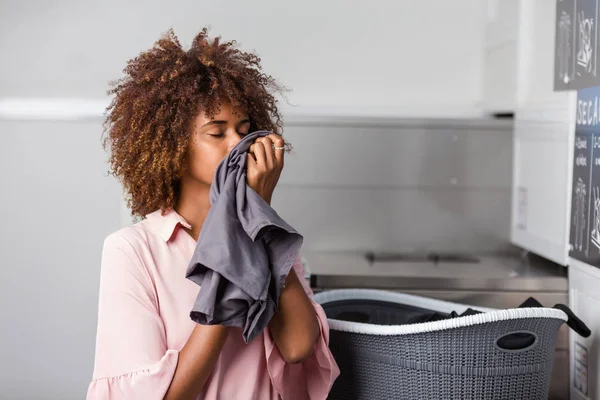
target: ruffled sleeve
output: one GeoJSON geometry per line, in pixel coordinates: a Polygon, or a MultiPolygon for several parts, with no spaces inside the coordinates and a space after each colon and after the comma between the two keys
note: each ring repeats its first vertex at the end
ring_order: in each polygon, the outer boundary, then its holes
{"type": "Polygon", "coordinates": [[[145,369],[117,376],[101,377],[94,379],[89,386],[86,399],[91,400],[142,399],[163,399],[168,389],[177,365],[178,356],[178,352],[173,350],[168,350],[161,360],[145,369]]]}
{"type": "Polygon", "coordinates": [[[115,400],[120,399],[162,399],[170,386],[178,361],[178,351],[166,348],[165,329],[158,310],[158,304],[151,277],[139,256],[140,250],[125,237],[114,234],[106,239],[103,250],[101,272],[95,361],[93,378],[88,388],[87,399],[115,400]]]}
{"type": "Polygon", "coordinates": [[[304,400],[308,399],[315,400],[322,400],[326,399],[334,382],[340,373],[339,369],[328,346],[329,342],[329,328],[326,316],[321,306],[313,300],[313,293],[309,286],[304,278],[305,271],[299,255],[294,264],[293,269],[297,274],[314,307],[320,327],[320,335],[313,354],[301,364],[289,364],[285,362],[270,334],[266,332],[264,336],[268,371],[273,386],[283,400],[304,400]],[[302,384],[304,384],[304,390],[302,390],[302,384]]]}

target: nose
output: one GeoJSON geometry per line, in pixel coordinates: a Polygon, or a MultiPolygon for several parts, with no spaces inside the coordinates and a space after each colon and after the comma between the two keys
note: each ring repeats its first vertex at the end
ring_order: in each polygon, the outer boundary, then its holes
{"type": "Polygon", "coordinates": [[[228,152],[229,152],[240,142],[242,137],[235,131],[233,133],[228,135],[228,152]]]}

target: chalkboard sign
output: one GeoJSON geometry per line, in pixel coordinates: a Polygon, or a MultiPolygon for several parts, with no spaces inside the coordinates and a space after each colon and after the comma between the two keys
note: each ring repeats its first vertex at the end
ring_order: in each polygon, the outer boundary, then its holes
{"type": "Polygon", "coordinates": [[[556,22],[555,29],[555,71],[554,90],[569,90],[574,80],[575,68],[575,7],[575,0],[557,0],[556,22]]]}
{"type": "Polygon", "coordinates": [[[554,91],[582,89],[600,85],[600,69],[597,65],[598,59],[597,55],[598,47],[598,0],[557,0],[555,34],[554,91]]]}
{"type": "Polygon", "coordinates": [[[590,265],[600,266],[600,87],[578,90],[573,166],[570,238],[569,255],[590,265]]]}

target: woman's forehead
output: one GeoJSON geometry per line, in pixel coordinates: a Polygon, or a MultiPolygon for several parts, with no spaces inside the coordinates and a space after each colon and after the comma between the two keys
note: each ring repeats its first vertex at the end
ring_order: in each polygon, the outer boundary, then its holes
{"type": "Polygon", "coordinates": [[[196,119],[196,122],[203,125],[211,121],[218,121],[233,122],[240,121],[248,119],[248,115],[246,111],[240,108],[233,108],[229,102],[223,102],[212,114],[208,114],[204,112],[200,112],[196,119]]]}

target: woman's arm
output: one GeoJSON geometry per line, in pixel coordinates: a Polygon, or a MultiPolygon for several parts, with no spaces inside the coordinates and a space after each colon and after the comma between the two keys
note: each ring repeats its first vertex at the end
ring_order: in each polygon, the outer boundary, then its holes
{"type": "MultiPolygon", "coordinates": [[[[314,308],[303,287],[296,272],[293,268],[288,275],[285,285],[280,297],[279,309],[269,324],[269,330],[284,360],[289,363],[300,363],[311,355],[320,334],[320,329],[314,308]]],[[[226,340],[229,328],[221,326],[209,326],[197,325],[183,348],[180,352],[177,366],[173,379],[164,400],[194,398],[203,388],[213,369],[226,340]]]]}
{"type": "MultiPolygon", "coordinates": [[[[315,310],[294,269],[292,269],[288,275],[279,300],[279,308],[269,324],[269,329],[276,345],[285,361],[289,363],[299,363],[311,355],[320,333],[320,329],[315,310]]],[[[267,204],[271,203],[272,194],[278,181],[284,165],[284,140],[280,135],[273,134],[257,139],[250,148],[247,160],[247,184],[261,196],[267,204]]]]}
{"type": "MultiPolygon", "coordinates": [[[[264,334],[264,341],[267,360],[267,369],[272,383],[277,393],[283,398],[322,400],[326,399],[334,382],[339,375],[339,369],[329,348],[329,330],[327,317],[322,307],[314,301],[312,290],[304,278],[305,272],[301,258],[297,257],[293,267],[294,275],[311,303],[319,328],[318,337],[312,349],[312,354],[300,363],[292,364],[287,362],[274,339],[274,334],[264,334]]],[[[293,317],[295,309],[294,304],[288,303],[287,307],[293,317]]],[[[294,276],[290,273],[292,280],[294,276]]],[[[285,341],[280,338],[280,342],[285,341]]]]}
{"type": "Polygon", "coordinates": [[[196,326],[186,344],[180,351],[168,348],[163,321],[159,313],[158,304],[151,277],[143,261],[138,255],[143,249],[136,247],[137,240],[129,232],[127,238],[115,233],[105,240],[102,260],[97,337],[94,376],[88,389],[87,400],[146,399],[150,400],[195,398],[202,390],[215,365],[226,339],[229,328],[218,326],[196,326]]]}
{"type": "Polygon", "coordinates": [[[214,368],[215,364],[224,345],[229,331],[229,327],[219,326],[210,326],[196,325],[190,337],[180,352],[177,366],[172,381],[166,394],[163,400],[168,400],[193,399],[201,392],[207,380],[214,368]]]}
{"type": "Polygon", "coordinates": [[[320,329],[315,310],[303,287],[293,267],[287,278],[279,300],[279,308],[269,324],[269,329],[276,345],[285,361],[289,363],[300,363],[311,355],[320,334],[320,329]]]}

